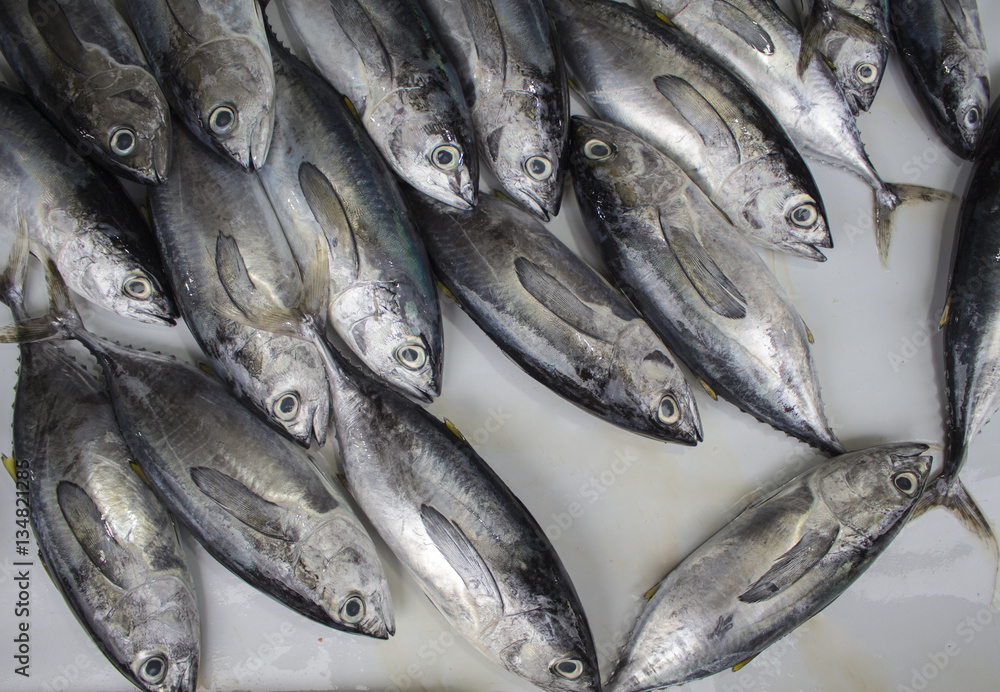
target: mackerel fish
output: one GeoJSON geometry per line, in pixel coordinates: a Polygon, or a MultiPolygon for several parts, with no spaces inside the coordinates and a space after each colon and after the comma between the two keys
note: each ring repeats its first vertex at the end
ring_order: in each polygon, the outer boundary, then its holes
{"type": "Polygon", "coordinates": [[[123,347],[88,332],[83,326],[50,262],[46,266],[52,308],[47,325],[52,336],[78,340],[95,356],[102,368],[121,433],[143,473],[172,512],[213,557],[243,580],[297,612],[320,623],[342,631],[386,639],[394,632],[394,618],[386,578],[374,545],[343,492],[324,475],[310,455],[270,427],[233,397],[222,384],[198,369],[169,357],[123,347]]]}
{"type": "Polygon", "coordinates": [[[246,263],[257,289],[282,304],[299,304],[302,288],[299,270],[284,234],[260,181],[209,150],[183,128],[174,126],[174,157],[168,181],[150,191],[148,199],[155,232],[185,322],[219,375],[234,389],[234,393],[273,425],[307,447],[312,436],[322,445],[329,425],[329,395],[321,357],[313,346],[290,336],[265,329],[254,329],[233,317],[238,311],[218,274],[217,257],[221,238],[238,238],[246,247],[246,263]]]}
{"type": "Polygon", "coordinates": [[[592,413],[619,426],[658,439],[692,445],[703,439],[695,400],[673,355],[623,296],[546,229],[542,223],[516,205],[493,196],[484,196],[473,211],[454,210],[425,197],[414,202],[438,277],[465,310],[496,344],[530,375],[560,395],[592,413]]]}
{"type": "Polygon", "coordinates": [[[176,114],[198,138],[247,170],[259,169],[266,160],[272,132],[274,97],[274,80],[261,7],[256,0],[123,0],[124,7],[152,69],[176,114]]]}
{"type": "Polygon", "coordinates": [[[154,240],[144,220],[117,181],[79,156],[71,145],[20,95],[0,85],[0,194],[6,203],[0,206],[0,226],[12,235],[23,229],[52,256],[71,289],[99,306],[140,322],[173,325],[177,312],[169,292],[154,240]]]}
{"type": "Polygon", "coordinates": [[[468,98],[481,156],[511,198],[545,221],[559,213],[565,169],[563,153],[568,139],[569,102],[564,65],[553,30],[542,0],[425,0],[424,6],[455,64],[468,98]]]}
{"type": "Polygon", "coordinates": [[[280,7],[288,20],[284,24],[293,39],[298,40],[317,71],[351,102],[365,128],[389,164],[406,182],[428,195],[458,208],[471,208],[477,201],[478,163],[471,117],[457,74],[440,50],[440,43],[421,5],[415,0],[282,0],[280,7]]]}
{"type": "Polygon", "coordinates": [[[615,281],[668,346],[709,388],[760,420],[831,454],[844,452],[824,415],[817,375],[809,347],[810,332],[777,282],[753,249],[674,162],[635,135],[615,125],[574,116],[570,162],[578,202],[588,226],[615,281]]]}
{"type": "Polygon", "coordinates": [[[369,137],[334,90],[278,44],[272,45],[277,91],[273,150],[259,175],[300,267],[315,261],[315,238],[322,237],[328,245],[329,321],[334,330],[363,362],[385,381],[405,393],[427,402],[440,393],[443,350],[443,334],[437,292],[426,251],[396,180],[369,137]]]}
{"type": "Polygon", "coordinates": [[[928,481],[932,458],[922,455],[927,445],[903,442],[845,454],[802,473],[768,497],[753,504],[675,567],[655,588],[636,624],[606,688],[610,692],[635,692],[658,689],[701,678],[745,662],[824,608],[849,587],[890,544],[917,507],[928,481]]]}
{"type": "Polygon", "coordinates": [[[145,59],[135,36],[113,3],[108,0],[87,0],[76,2],[5,0],[0,3],[0,49],[29,92],[36,105],[81,152],[90,149],[97,161],[114,172],[139,183],[156,184],[162,181],[168,169],[170,146],[169,106],[145,59]]]}
{"type": "MultiPolygon", "coordinates": [[[[172,519],[163,505],[129,465],[134,462],[120,432],[105,388],[56,344],[44,342],[22,344],[13,418],[13,455],[28,487],[31,522],[42,564],[78,619],[109,661],[133,684],[148,692],[194,692],[197,683],[200,631],[196,593],[172,519]]],[[[11,275],[4,274],[3,298],[22,323],[26,318],[19,293],[12,292],[11,275]]]]}
{"type": "Polygon", "coordinates": [[[799,61],[803,37],[773,0],[642,0],[643,5],[690,35],[700,48],[749,85],[771,111],[799,150],[853,173],[871,187],[874,193],[874,223],[877,248],[883,267],[887,268],[892,233],[891,212],[903,202],[913,199],[950,199],[947,193],[919,186],[886,183],[879,175],[867,156],[853,113],[834,75],[825,61],[817,56],[799,73],[799,61]]]}
{"type": "Polygon", "coordinates": [[[944,142],[956,154],[965,159],[973,160],[979,140],[983,133],[990,104],[989,61],[976,0],[891,0],[890,5],[893,36],[911,85],[929,119],[944,142]]]}
{"type": "Polygon", "coordinates": [[[682,33],[622,3],[605,0],[545,0],[554,21],[573,82],[599,116],[634,131],[673,158],[737,228],[755,243],[817,261],[826,259],[819,249],[832,247],[822,202],[811,173],[774,117],[742,83],[693,45],[682,33]]]}
{"type": "Polygon", "coordinates": [[[883,78],[890,49],[888,0],[796,0],[795,6],[801,19],[803,36],[799,59],[799,70],[803,71],[817,51],[827,59],[854,115],[870,108],[883,78]]]}

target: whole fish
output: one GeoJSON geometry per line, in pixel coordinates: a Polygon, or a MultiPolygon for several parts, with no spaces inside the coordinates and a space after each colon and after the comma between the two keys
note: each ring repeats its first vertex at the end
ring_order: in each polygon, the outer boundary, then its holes
{"type": "MultiPolygon", "coordinates": [[[[325,339],[321,326],[306,311],[300,310],[294,328],[299,337],[323,347],[341,462],[350,492],[388,545],[451,624],[489,659],[546,690],[599,690],[599,675],[594,647],[583,610],[570,580],[545,533],[520,502],[459,434],[415,403],[375,382],[349,364],[325,339]]],[[[293,316],[284,306],[274,304],[269,308],[258,300],[236,243],[230,244],[227,261],[220,257],[219,273],[248,321],[275,321],[293,316]]]]}
{"type": "Polygon", "coordinates": [[[691,554],[659,583],[636,623],[606,688],[610,692],[652,690],[701,678],[746,661],[830,604],[864,572],[892,541],[914,511],[927,484],[932,458],[922,455],[927,445],[903,442],[846,454],[802,473],[768,497],[753,504],[691,554]]]}
{"type": "Polygon", "coordinates": [[[438,277],[474,321],[526,372],[562,396],[602,418],[627,429],[659,439],[693,445],[703,439],[696,404],[676,360],[627,300],[526,211],[494,196],[484,196],[475,209],[464,213],[424,197],[414,203],[438,277]]]}
{"type": "Polygon", "coordinates": [[[261,7],[256,0],[123,0],[123,4],[140,43],[160,84],[176,114],[198,138],[248,170],[260,168],[266,160],[272,132],[274,96],[274,81],[261,7]]]}
{"type": "Polygon", "coordinates": [[[0,206],[0,226],[12,235],[23,227],[53,258],[71,289],[99,306],[140,322],[172,325],[177,312],[170,295],[152,236],[140,213],[113,177],[81,158],[72,147],[22,96],[0,85],[0,195],[6,202],[0,206]]]}
{"type": "Polygon", "coordinates": [[[214,378],[173,358],[122,347],[87,332],[75,313],[50,262],[46,267],[52,306],[48,327],[52,335],[79,340],[98,360],[107,382],[114,411],[123,436],[143,472],[174,514],[213,557],[249,584],[309,618],[335,629],[385,639],[395,631],[392,607],[385,575],[372,541],[343,493],[324,476],[310,455],[270,427],[239,402],[214,378]]]}
{"type": "Polygon", "coordinates": [[[443,352],[442,325],[435,284],[423,243],[394,177],[363,128],[350,113],[341,96],[277,43],[272,45],[277,93],[273,146],[267,165],[258,173],[300,267],[315,260],[315,239],[324,237],[329,247],[329,322],[346,344],[371,370],[398,389],[427,402],[439,394],[443,352]]]}
{"type": "MultiPolygon", "coordinates": [[[[31,523],[41,561],[58,590],[104,655],[131,683],[148,692],[195,692],[199,661],[199,614],[194,585],[172,520],[166,509],[130,466],[134,461],[122,437],[105,388],[57,345],[43,342],[22,344],[13,418],[13,451],[17,466],[25,469],[31,523]]],[[[10,305],[20,323],[26,319],[20,294],[5,272],[1,299],[10,305]]]]}
{"type": "Polygon", "coordinates": [[[542,0],[426,0],[423,4],[455,64],[469,102],[481,159],[487,164],[509,196],[544,220],[559,213],[565,168],[563,152],[568,139],[569,101],[565,72],[556,37],[542,0]]]}
{"type": "Polygon", "coordinates": [[[951,271],[946,311],[943,317],[945,365],[949,416],[944,476],[954,478],[966,460],[969,444],[1000,405],[1000,271],[996,264],[997,249],[1000,245],[1000,194],[996,182],[1000,173],[1000,117],[994,116],[989,119],[959,218],[957,249],[951,271]]]}
{"type": "Polygon", "coordinates": [[[803,25],[803,36],[799,59],[799,70],[803,72],[817,51],[830,62],[834,74],[854,114],[869,110],[883,78],[889,51],[889,19],[888,0],[796,0],[795,4],[803,25]]]}
{"type": "Polygon", "coordinates": [[[929,119],[947,146],[956,154],[965,159],[973,159],[978,142],[983,132],[990,104],[989,61],[976,0],[891,0],[890,7],[893,36],[908,78],[929,119]]]}
{"type": "Polygon", "coordinates": [[[832,247],[822,202],[810,172],[773,116],[741,82],[701,52],[680,32],[622,3],[605,0],[544,0],[555,24],[575,87],[582,92],[599,117],[629,128],[672,157],[739,229],[756,243],[813,260],[826,259],[819,249],[832,247]]]}
{"type": "Polygon", "coordinates": [[[168,170],[170,146],[169,106],[144,57],[135,36],[110,0],[79,0],[75,2],[40,2],[20,0],[3,0],[0,4],[0,50],[23,83],[39,109],[82,151],[90,148],[95,159],[114,172],[143,184],[159,184],[168,170]]]}
{"type": "Polygon", "coordinates": [[[843,451],[824,414],[814,363],[809,349],[810,333],[776,280],[752,248],[673,161],[630,132],[605,122],[573,117],[570,162],[577,198],[586,222],[615,281],[668,346],[711,389],[761,421],[834,455],[843,451]]]}
{"type": "Polygon", "coordinates": [[[168,182],[151,190],[148,199],[156,235],[184,321],[220,376],[234,389],[235,394],[261,413],[272,424],[307,447],[312,436],[322,445],[329,425],[329,394],[321,358],[314,347],[296,338],[264,329],[253,329],[233,317],[236,309],[219,276],[216,260],[220,238],[238,238],[246,247],[247,263],[258,289],[282,304],[298,304],[302,289],[300,273],[274,211],[258,178],[246,174],[205,147],[183,128],[175,127],[173,160],[168,182]]]}
{"type": "Polygon", "coordinates": [[[876,243],[881,261],[886,267],[891,236],[891,212],[904,201],[911,199],[947,199],[947,194],[925,188],[886,183],[879,175],[867,156],[853,113],[834,75],[823,59],[812,59],[800,74],[797,65],[803,41],[801,34],[773,0],[641,0],[646,9],[662,16],[691,36],[698,46],[749,85],[771,111],[799,150],[827,163],[843,168],[857,176],[873,189],[876,243]]]}
{"type": "Polygon", "coordinates": [[[391,167],[407,182],[424,193],[458,208],[469,208],[477,202],[478,162],[470,114],[456,73],[439,48],[439,42],[421,6],[414,0],[282,0],[281,6],[287,16],[286,29],[304,45],[304,51],[319,73],[350,101],[373,140],[391,167]]]}

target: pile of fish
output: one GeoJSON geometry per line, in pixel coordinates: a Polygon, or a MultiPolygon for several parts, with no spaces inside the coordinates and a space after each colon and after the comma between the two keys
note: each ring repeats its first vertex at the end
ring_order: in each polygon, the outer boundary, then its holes
{"type": "MultiPolygon", "coordinates": [[[[211,571],[187,538],[315,637],[296,635],[293,648],[328,637],[339,657],[323,680],[372,685],[363,666],[341,668],[350,657],[390,650],[389,690],[447,684],[432,667],[456,641],[436,634],[434,652],[414,640],[414,593],[421,592],[479,661],[476,677],[550,690],[652,691],[742,666],[838,599],[918,516],[944,507],[1000,560],[989,516],[958,475],[983,473],[976,435],[1000,405],[996,249],[1000,116],[990,118],[989,61],[976,0],[799,0],[790,14],[772,0],[643,0],[639,8],[610,0],[248,0],[153,0],[1,1],[0,48],[20,86],[0,89],[0,222],[12,245],[0,289],[13,318],[0,340],[20,347],[9,471],[29,488],[30,521],[40,563],[108,662],[141,690],[193,690],[278,684],[221,665],[211,571]],[[894,227],[911,244],[907,201],[923,200],[925,217],[943,216],[957,193],[963,196],[949,290],[925,296],[924,313],[943,310],[944,360],[929,416],[891,436],[850,428],[825,316],[805,310],[804,294],[836,302],[841,256],[887,263],[894,227]],[[865,148],[864,125],[894,55],[902,61],[932,142],[885,182],[865,148]],[[535,442],[509,433],[498,400],[528,412],[522,391],[556,414],[541,413],[538,444],[574,436],[572,471],[530,461],[535,442]],[[665,552],[659,509],[667,492],[691,494],[700,527],[665,552]],[[858,220],[823,197],[837,168],[872,188],[873,202],[857,197],[858,220]],[[764,485],[728,524],[717,517],[732,501],[690,493],[709,478],[736,494],[764,485]],[[841,243],[844,216],[874,232],[877,252],[841,243]],[[638,534],[625,523],[626,507],[656,526],[638,534]],[[925,444],[945,427],[940,471],[925,444]],[[760,484],[744,464],[761,462],[779,471],[760,484]],[[101,334],[137,337],[155,351],[126,347],[101,334]],[[43,310],[28,292],[42,274],[48,301],[43,310]],[[615,463],[601,472],[589,456],[614,449],[615,463]],[[942,157],[956,178],[922,176],[942,157]],[[836,406],[823,405],[820,382],[835,383],[836,406]],[[968,189],[952,189],[963,164],[972,171],[968,189]],[[595,502],[617,493],[616,518],[595,502]],[[501,352],[525,372],[504,369],[501,352]],[[619,541],[620,558],[601,556],[619,541]]],[[[920,358],[915,336],[888,359],[893,372],[920,358]]],[[[947,243],[933,242],[935,272],[948,268],[947,243]]],[[[92,682],[110,690],[124,684],[95,666],[92,682]]]]}

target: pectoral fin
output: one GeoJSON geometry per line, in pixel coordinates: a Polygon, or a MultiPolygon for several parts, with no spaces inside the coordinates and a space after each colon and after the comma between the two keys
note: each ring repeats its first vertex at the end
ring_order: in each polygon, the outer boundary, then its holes
{"type": "Polygon", "coordinates": [[[461,4],[463,12],[468,24],[479,59],[490,73],[500,76],[502,84],[506,77],[506,47],[504,37],[499,25],[495,9],[492,3],[484,0],[462,0],[461,4]]]}
{"type": "Polygon", "coordinates": [[[297,542],[299,533],[286,527],[286,519],[289,512],[283,508],[262,498],[237,480],[226,474],[207,467],[195,467],[189,472],[193,481],[201,491],[237,519],[256,531],[268,537],[288,542],[297,542]]]}
{"type": "Polygon", "coordinates": [[[44,3],[40,0],[28,0],[27,7],[36,29],[51,51],[71,69],[82,74],[91,74],[99,69],[98,60],[79,39],[59,2],[44,3]]]}
{"type": "Polygon", "coordinates": [[[536,264],[523,257],[518,257],[515,261],[515,270],[520,284],[538,303],[579,332],[607,342],[613,342],[617,333],[602,328],[602,315],[583,302],[561,282],[536,264]]]}
{"type": "Polygon", "coordinates": [[[699,135],[706,146],[723,154],[727,161],[735,165],[740,162],[740,151],[735,137],[725,120],[710,102],[705,99],[694,87],[682,78],[672,75],[661,75],[654,78],[654,83],[657,89],[674,107],[699,135]]]}
{"type": "Polygon", "coordinates": [[[503,602],[496,582],[488,566],[460,527],[429,505],[421,505],[421,518],[428,535],[450,564],[460,576],[468,589],[478,597],[484,597],[493,603],[498,613],[502,612],[503,602]]]}
{"type": "Polygon", "coordinates": [[[668,246],[673,253],[684,273],[695,289],[708,306],[719,315],[732,319],[743,319],[746,315],[747,301],[739,290],[716,263],[694,234],[689,230],[670,225],[661,215],[660,226],[668,246]]]}
{"type": "Polygon", "coordinates": [[[303,195],[314,216],[326,235],[330,248],[340,264],[349,263],[354,269],[354,276],[358,271],[358,254],[355,234],[342,201],[329,179],[312,163],[306,162],[300,165],[298,179],[303,195]]]}
{"type": "Polygon", "coordinates": [[[798,543],[777,559],[772,567],[749,589],[739,596],[739,600],[748,603],[756,603],[768,600],[793,584],[803,576],[826,555],[833,544],[839,532],[839,527],[825,533],[806,533],[798,543]]]}
{"type": "Polygon", "coordinates": [[[126,570],[131,561],[128,552],[109,532],[107,525],[100,511],[87,492],[77,485],[68,481],[61,481],[57,487],[57,501],[69,528],[89,559],[101,572],[110,581],[120,588],[125,589],[129,588],[126,570]]]}
{"type": "Polygon", "coordinates": [[[713,4],[713,13],[717,22],[738,36],[750,46],[762,54],[771,56],[774,52],[774,46],[772,40],[767,31],[743,11],[723,0],[716,0],[713,4]]]}

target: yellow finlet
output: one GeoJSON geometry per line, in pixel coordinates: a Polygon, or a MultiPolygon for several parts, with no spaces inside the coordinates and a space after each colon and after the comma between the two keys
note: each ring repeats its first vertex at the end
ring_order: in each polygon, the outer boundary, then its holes
{"type": "Polygon", "coordinates": [[[349,98],[345,96],[344,99],[346,105],[348,109],[357,121],[362,121],[353,103],[349,98]]]}
{"type": "Polygon", "coordinates": [[[657,592],[660,589],[662,582],[659,582],[644,594],[644,599],[647,600],[651,599],[657,592]]]}
{"type": "Polygon", "coordinates": [[[803,323],[804,326],[806,331],[807,340],[809,344],[814,344],[815,341],[812,333],[808,326],[803,323]]]}
{"type": "Polygon", "coordinates": [[[737,672],[743,668],[755,658],[760,654],[754,654],[745,660],[737,664],[732,668],[732,672],[737,672]]]}
{"type": "Polygon", "coordinates": [[[140,466],[135,461],[131,461],[130,465],[133,470],[143,481],[148,487],[153,487],[148,478],[142,470],[140,466]]]}
{"type": "Polygon", "coordinates": [[[656,11],[655,14],[656,17],[669,26],[673,27],[675,26],[671,19],[664,14],[660,11],[656,11]]]}
{"type": "Polygon", "coordinates": [[[16,477],[15,462],[13,456],[0,455],[4,467],[13,480],[16,482],[16,477]]]}
{"type": "Polygon", "coordinates": [[[946,324],[948,320],[950,306],[951,300],[951,295],[949,292],[944,308],[943,308],[939,324],[939,329],[942,329],[946,324]]]}
{"type": "Polygon", "coordinates": [[[445,296],[449,298],[458,305],[460,304],[456,296],[442,283],[438,280],[438,286],[445,296]]]}
{"type": "Polygon", "coordinates": [[[444,422],[449,431],[462,441],[467,442],[466,438],[458,429],[449,419],[445,418],[444,422]]]}
{"type": "Polygon", "coordinates": [[[576,84],[572,78],[568,78],[567,81],[569,87],[574,91],[579,92],[579,89],[576,84]]]}
{"type": "Polygon", "coordinates": [[[711,385],[702,378],[696,375],[695,376],[696,378],[708,394],[712,399],[717,401],[718,397],[711,385]]]}
{"type": "Polygon", "coordinates": [[[513,201],[501,190],[494,190],[493,193],[496,197],[504,201],[509,202],[513,201]]]}

